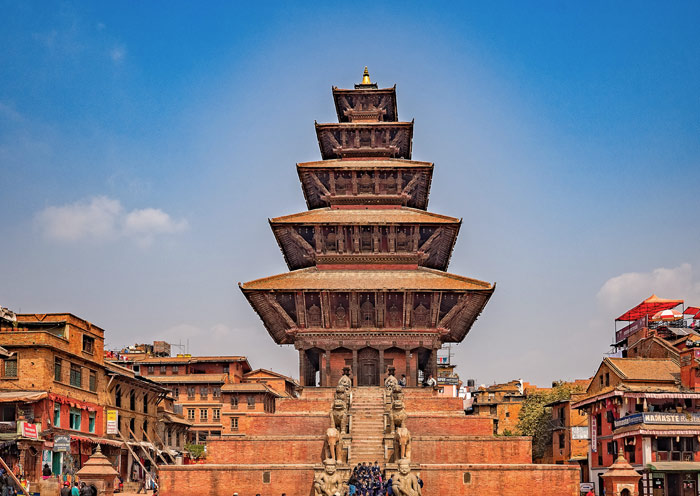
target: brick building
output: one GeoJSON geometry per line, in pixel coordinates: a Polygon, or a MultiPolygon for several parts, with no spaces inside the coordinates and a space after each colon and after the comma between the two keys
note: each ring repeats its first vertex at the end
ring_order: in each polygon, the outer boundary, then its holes
{"type": "Polygon", "coordinates": [[[573,393],[570,398],[558,400],[545,406],[551,407],[552,447],[551,462],[557,464],[568,464],[580,466],[581,472],[581,482],[589,482],[589,476],[588,458],[589,442],[588,417],[583,411],[570,407],[573,403],[585,397],[585,393],[573,393]]]}
{"type": "Polygon", "coordinates": [[[473,401],[471,414],[491,418],[493,422],[493,433],[498,435],[513,434],[518,434],[517,425],[519,421],[519,414],[528,392],[544,390],[521,380],[513,380],[506,383],[480,387],[473,392],[473,401]]]}
{"type": "Polygon", "coordinates": [[[104,361],[104,330],[72,314],[15,314],[5,311],[0,319],[0,344],[11,353],[1,361],[0,400],[2,411],[0,439],[3,443],[2,456],[9,463],[19,463],[25,476],[31,481],[40,480],[42,463],[48,464],[54,475],[71,474],[80,469],[98,444],[126,481],[134,475],[143,476],[140,460],[157,457],[158,448],[152,441],[158,421],[158,404],[168,395],[168,390],[151,381],[137,376],[131,371],[104,361]],[[108,433],[107,414],[116,411],[122,436],[108,433]],[[140,468],[132,473],[134,464],[140,468]]]}

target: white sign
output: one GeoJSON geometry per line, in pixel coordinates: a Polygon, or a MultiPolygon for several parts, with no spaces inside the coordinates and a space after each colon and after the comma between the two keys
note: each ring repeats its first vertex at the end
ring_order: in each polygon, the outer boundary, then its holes
{"type": "Polygon", "coordinates": [[[118,427],[118,411],[114,410],[107,410],[107,423],[106,434],[119,434],[118,427]]]}
{"type": "Polygon", "coordinates": [[[597,425],[595,416],[591,415],[590,420],[590,427],[591,451],[595,453],[597,450],[597,425]]]}

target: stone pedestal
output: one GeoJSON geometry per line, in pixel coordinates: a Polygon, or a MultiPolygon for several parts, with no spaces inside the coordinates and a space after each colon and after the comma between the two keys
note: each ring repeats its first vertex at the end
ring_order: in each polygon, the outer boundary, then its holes
{"type": "Polygon", "coordinates": [[[114,482],[117,472],[113,467],[108,459],[102,454],[99,444],[95,453],[91,456],[80,470],[76,474],[79,478],[81,482],[85,482],[88,486],[93,485],[96,487],[98,496],[113,496],[114,492],[114,482]]]}
{"type": "Polygon", "coordinates": [[[602,475],[604,482],[605,494],[609,496],[639,496],[638,487],[641,476],[627,461],[621,453],[614,464],[610,466],[607,472],[602,475]]]}

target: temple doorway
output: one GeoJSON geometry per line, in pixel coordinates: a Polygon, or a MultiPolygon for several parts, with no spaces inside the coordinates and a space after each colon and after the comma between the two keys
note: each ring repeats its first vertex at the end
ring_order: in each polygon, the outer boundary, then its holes
{"type": "Polygon", "coordinates": [[[358,386],[379,386],[379,351],[371,348],[364,348],[358,351],[358,386]]]}

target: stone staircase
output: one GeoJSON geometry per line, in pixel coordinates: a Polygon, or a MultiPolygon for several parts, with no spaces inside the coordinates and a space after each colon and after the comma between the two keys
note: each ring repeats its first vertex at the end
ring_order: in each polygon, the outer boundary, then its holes
{"type": "Polygon", "coordinates": [[[352,420],[350,434],[352,438],[349,463],[351,467],[361,462],[373,463],[377,460],[383,467],[385,460],[383,443],[384,431],[384,396],[382,387],[358,387],[353,389],[352,403],[349,412],[352,416],[352,420]]]}

